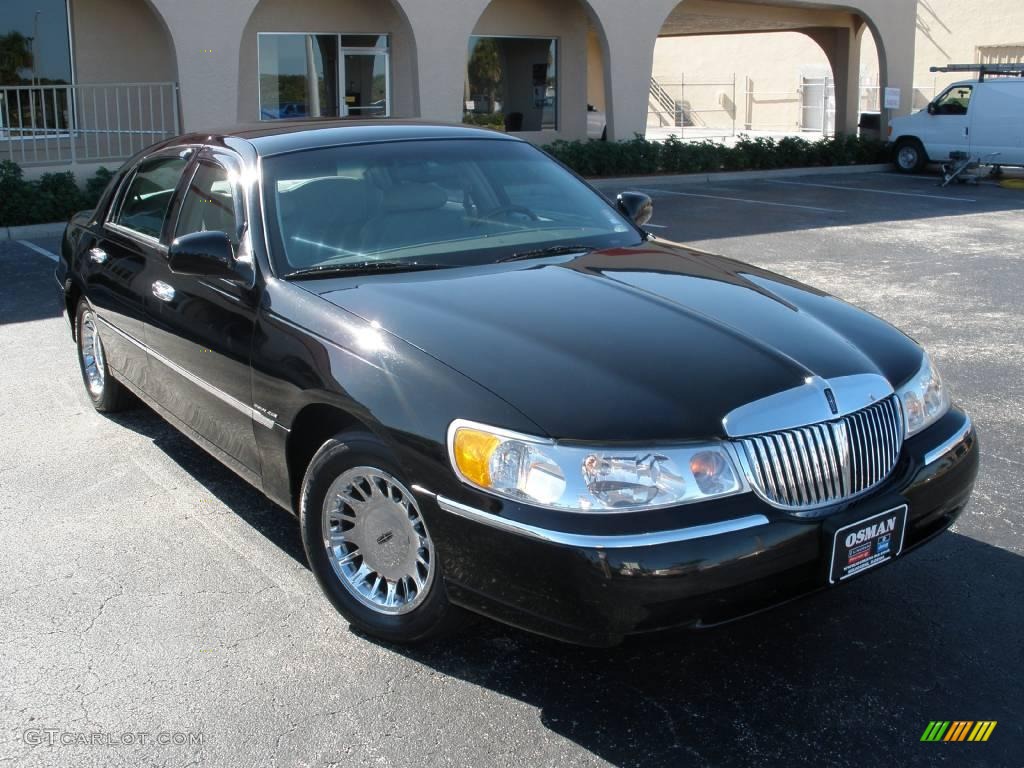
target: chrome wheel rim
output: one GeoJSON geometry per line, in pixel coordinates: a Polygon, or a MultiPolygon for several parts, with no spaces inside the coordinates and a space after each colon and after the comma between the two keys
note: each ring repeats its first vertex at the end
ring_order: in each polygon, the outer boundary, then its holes
{"type": "Polygon", "coordinates": [[[429,593],[435,574],[435,559],[433,546],[413,495],[393,476],[377,468],[361,466],[347,470],[332,483],[325,498],[322,519],[323,542],[333,571],[347,591],[362,604],[377,612],[390,615],[407,613],[421,604],[429,593]]]}
{"type": "Polygon", "coordinates": [[[83,315],[81,330],[81,353],[83,369],[88,390],[95,396],[102,396],[105,380],[105,359],[102,344],[97,332],[95,315],[90,311],[86,311],[83,315]]]}
{"type": "Polygon", "coordinates": [[[899,150],[897,157],[898,162],[900,166],[905,169],[912,169],[916,165],[918,157],[918,153],[913,147],[905,146],[899,150]]]}

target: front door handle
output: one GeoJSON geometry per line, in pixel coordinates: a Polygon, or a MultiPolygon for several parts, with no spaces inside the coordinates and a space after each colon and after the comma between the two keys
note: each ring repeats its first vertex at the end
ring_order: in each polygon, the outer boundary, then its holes
{"type": "Polygon", "coordinates": [[[155,297],[161,301],[166,302],[171,302],[175,296],[175,289],[170,285],[159,280],[152,283],[152,292],[155,297]]]}
{"type": "Polygon", "coordinates": [[[101,265],[105,263],[108,259],[108,254],[101,248],[95,247],[89,250],[89,258],[91,262],[101,265]]]}

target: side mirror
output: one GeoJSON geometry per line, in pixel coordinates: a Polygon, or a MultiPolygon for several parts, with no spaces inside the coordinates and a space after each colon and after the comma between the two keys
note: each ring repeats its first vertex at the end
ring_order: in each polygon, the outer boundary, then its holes
{"type": "Polygon", "coordinates": [[[932,115],[936,115],[938,110],[936,105],[934,102],[930,102],[927,107],[928,114],[932,115]]]}
{"type": "Polygon", "coordinates": [[[649,222],[653,215],[653,202],[648,195],[637,192],[623,192],[617,196],[617,209],[629,218],[638,226],[642,226],[649,222]]]}
{"type": "Polygon", "coordinates": [[[205,231],[188,234],[174,240],[169,248],[168,263],[172,272],[176,274],[200,277],[219,278],[237,280],[241,277],[235,270],[235,257],[234,248],[227,234],[219,231],[205,231]]]}

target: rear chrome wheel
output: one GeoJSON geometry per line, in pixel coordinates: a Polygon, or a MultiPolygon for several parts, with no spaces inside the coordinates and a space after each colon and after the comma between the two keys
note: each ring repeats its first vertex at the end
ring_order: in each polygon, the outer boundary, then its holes
{"type": "Polygon", "coordinates": [[[83,299],[76,309],[76,334],[79,363],[86,391],[95,409],[100,412],[107,413],[122,410],[132,402],[131,394],[111,375],[102,339],[99,332],[99,321],[94,311],[83,299]]]}
{"type": "Polygon", "coordinates": [[[106,365],[103,351],[103,347],[96,328],[97,321],[92,310],[86,309],[83,313],[80,329],[81,339],[80,346],[84,379],[88,390],[93,396],[102,397],[106,375],[106,365]]]}
{"type": "Polygon", "coordinates": [[[346,589],[360,602],[372,610],[385,614],[402,614],[414,610],[427,596],[435,578],[434,549],[414,497],[396,478],[383,470],[367,466],[359,466],[346,471],[332,483],[325,497],[322,519],[323,542],[333,571],[346,589]]]}

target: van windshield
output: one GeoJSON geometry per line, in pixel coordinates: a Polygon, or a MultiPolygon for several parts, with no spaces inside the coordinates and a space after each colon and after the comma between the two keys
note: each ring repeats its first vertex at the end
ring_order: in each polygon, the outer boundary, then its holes
{"type": "Polygon", "coordinates": [[[553,252],[562,246],[586,249],[636,245],[643,235],[610,204],[541,151],[526,143],[497,139],[456,139],[407,141],[313,149],[265,158],[263,166],[263,188],[275,268],[279,275],[360,264],[461,266],[493,263],[526,253],[553,252]]]}

